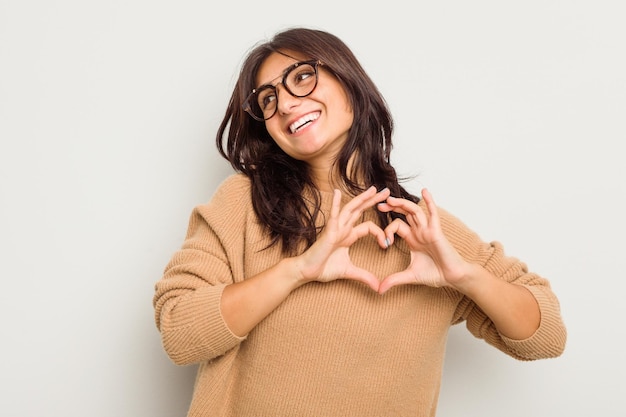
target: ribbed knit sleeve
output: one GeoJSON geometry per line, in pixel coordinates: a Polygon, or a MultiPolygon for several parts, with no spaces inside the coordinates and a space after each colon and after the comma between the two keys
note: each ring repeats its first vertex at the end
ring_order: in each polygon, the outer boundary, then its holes
{"type": "Polygon", "coordinates": [[[178,364],[198,363],[218,357],[244,340],[231,332],[222,318],[220,307],[221,294],[226,285],[243,279],[243,251],[244,231],[249,205],[242,202],[249,197],[249,183],[242,175],[235,175],[227,179],[218,189],[209,203],[195,208],[191,214],[187,234],[181,249],[176,252],[166,266],[163,276],[155,285],[155,294],[153,300],[156,324],[161,333],[164,349],[173,361],[178,364]]]}
{"type": "Polygon", "coordinates": [[[527,265],[516,258],[505,255],[503,246],[498,242],[483,242],[476,233],[467,228],[462,222],[444,210],[440,210],[441,223],[444,232],[450,241],[466,260],[481,265],[492,274],[498,278],[514,284],[526,287],[533,295],[539,306],[541,317],[540,326],[532,336],[524,340],[513,340],[499,333],[494,324],[484,312],[469,298],[459,295],[460,299],[454,318],[455,323],[465,320],[467,328],[474,336],[482,339],[509,355],[520,360],[532,360],[559,356],[564,351],[566,340],[566,329],[562,319],[558,299],[552,291],[548,280],[528,270],[527,265]]]}

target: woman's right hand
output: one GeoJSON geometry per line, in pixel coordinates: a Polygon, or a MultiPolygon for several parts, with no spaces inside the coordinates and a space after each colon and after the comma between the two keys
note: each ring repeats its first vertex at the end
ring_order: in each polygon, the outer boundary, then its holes
{"type": "Polygon", "coordinates": [[[376,193],[376,188],[372,186],[346,204],[341,208],[341,192],[335,189],[329,218],[323,230],[314,244],[306,251],[296,259],[297,270],[299,274],[298,279],[301,284],[313,281],[326,282],[344,278],[359,281],[378,291],[379,285],[379,279],[370,272],[354,265],[349,257],[349,247],[359,239],[368,235],[374,236],[382,248],[387,248],[386,237],[383,230],[372,221],[358,223],[364,211],[387,199],[391,192],[386,188],[376,193]]]}
{"type": "Polygon", "coordinates": [[[387,199],[390,193],[387,189],[378,192],[372,187],[341,207],[341,193],[336,190],[333,197],[330,216],[323,230],[314,244],[300,256],[284,258],[274,266],[254,276],[226,286],[221,297],[221,315],[231,332],[242,337],[252,330],[256,325],[273,311],[288,297],[292,290],[308,282],[315,281],[327,282],[342,278],[363,282],[375,291],[379,290],[379,279],[369,272],[355,266],[349,258],[349,249],[352,244],[362,237],[369,235],[375,236],[380,246],[386,248],[386,237],[382,229],[372,222],[359,223],[362,213],[369,208],[387,199]]]}

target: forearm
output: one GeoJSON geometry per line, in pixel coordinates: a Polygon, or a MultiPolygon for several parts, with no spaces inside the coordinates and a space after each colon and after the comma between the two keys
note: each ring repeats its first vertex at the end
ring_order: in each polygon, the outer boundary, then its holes
{"type": "Polygon", "coordinates": [[[479,265],[470,265],[468,277],[457,285],[457,289],[472,299],[494,323],[499,332],[510,339],[523,340],[533,335],[539,327],[540,321],[540,311],[539,306],[532,293],[523,286],[509,283],[496,277],[479,265]]]}
{"type": "Polygon", "coordinates": [[[287,298],[289,294],[301,284],[297,279],[298,275],[295,268],[294,258],[285,258],[276,265],[261,273],[245,280],[229,285],[224,289],[221,300],[221,311],[224,321],[232,332],[237,335],[243,336],[250,332],[253,328],[273,311],[287,298]]]}

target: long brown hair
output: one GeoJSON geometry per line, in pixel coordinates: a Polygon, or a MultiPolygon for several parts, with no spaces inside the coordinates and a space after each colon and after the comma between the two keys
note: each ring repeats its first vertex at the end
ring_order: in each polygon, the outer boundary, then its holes
{"type": "MultiPolygon", "coordinates": [[[[260,66],[267,57],[275,52],[296,52],[310,59],[322,61],[324,69],[336,77],[345,90],[351,102],[354,118],[347,140],[335,163],[337,172],[350,195],[356,195],[373,184],[379,189],[388,187],[393,195],[417,202],[419,198],[407,192],[400,184],[395,170],[390,164],[390,154],[392,147],[393,120],[384,98],[347,45],[335,35],[319,30],[303,28],[292,28],[276,34],[272,39],[253,48],[249,53],[243,64],[224,117],[217,132],[216,144],[221,155],[228,160],[234,169],[247,175],[251,180],[253,208],[260,221],[267,226],[273,244],[282,242],[282,252],[293,255],[304,239],[307,248],[314,242],[319,231],[316,227],[316,220],[320,213],[321,196],[314,184],[307,163],[290,157],[276,144],[267,131],[264,123],[253,119],[242,109],[242,103],[255,86],[255,77],[260,66]],[[358,179],[349,169],[349,162],[352,157],[352,166],[358,171],[358,179]]],[[[379,213],[380,224],[384,228],[396,214],[379,213]]]]}

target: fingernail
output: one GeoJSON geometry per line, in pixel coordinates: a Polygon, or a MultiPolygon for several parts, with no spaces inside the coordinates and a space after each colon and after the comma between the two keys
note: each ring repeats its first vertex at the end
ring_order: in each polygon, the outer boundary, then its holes
{"type": "Polygon", "coordinates": [[[388,238],[386,238],[385,241],[386,248],[388,248],[391,244],[391,240],[388,238]]]}

